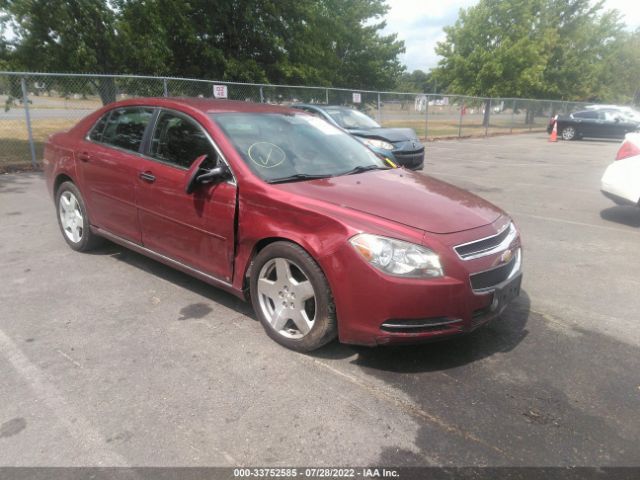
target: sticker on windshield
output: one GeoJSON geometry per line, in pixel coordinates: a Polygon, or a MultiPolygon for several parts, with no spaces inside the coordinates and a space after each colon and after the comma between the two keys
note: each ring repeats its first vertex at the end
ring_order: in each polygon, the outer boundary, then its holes
{"type": "Polygon", "coordinates": [[[251,145],[248,150],[248,154],[251,160],[257,165],[262,168],[273,168],[283,163],[286,158],[285,152],[277,145],[267,142],[258,142],[251,145]]]}

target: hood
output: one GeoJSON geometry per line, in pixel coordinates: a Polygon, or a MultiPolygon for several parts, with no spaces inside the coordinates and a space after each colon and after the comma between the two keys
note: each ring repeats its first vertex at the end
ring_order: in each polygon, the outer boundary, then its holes
{"type": "Polygon", "coordinates": [[[369,129],[348,129],[349,133],[356,136],[370,138],[379,138],[393,143],[413,140],[417,141],[418,139],[414,130],[409,128],[373,128],[369,129]]]}
{"type": "Polygon", "coordinates": [[[273,185],[279,189],[298,195],[333,204],[379,217],[425,231],[439,234],[452,233],[479,227],[492,223],[504,213],[495,206],[479,197],[457,187],[421,174],[402,169],[391,170],[376,170],[358,174],[314,180],[273,185]]]}

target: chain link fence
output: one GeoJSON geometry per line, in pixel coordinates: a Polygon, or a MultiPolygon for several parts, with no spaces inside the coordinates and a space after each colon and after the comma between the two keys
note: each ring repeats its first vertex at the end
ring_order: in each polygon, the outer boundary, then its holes
{"type": "Polygon", "coordinates": [[[191,79],[138,76],[58,74],[13,72],[0,72],[0,101],[4,107],[0,112],[0,171],[29,166],[37,168],[45,141],[50,134],[72,127],[77,121],[105,104],[126,98],[159,96],[186,97],[219,97],[224,91],[229,99],[283,105],[302,103],[348,105],[359,109],[386,127],[413,128],[423,140],[541,131],[545,128],[550,117],[558,113],[569,113],[583,107],[581,103],[558,101],[503,98],[486,98],[450,95],[384,92],[317,87],[239,83],[191,79]]]}

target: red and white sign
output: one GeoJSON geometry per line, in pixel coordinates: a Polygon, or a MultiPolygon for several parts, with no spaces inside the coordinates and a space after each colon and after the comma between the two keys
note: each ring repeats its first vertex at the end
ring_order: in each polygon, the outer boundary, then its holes
{"type": "Polygon", "coordinates": [[[228,98],[228,90],[226,85],[214,85],[213,88],[214,97],[217,98],[228,98]]]}
{"type": "Polygon", "coordinates": [[[352,99],[353,103],[361,103],[361,93],[355,93],[355,91],[352,95],[352,99]]]}

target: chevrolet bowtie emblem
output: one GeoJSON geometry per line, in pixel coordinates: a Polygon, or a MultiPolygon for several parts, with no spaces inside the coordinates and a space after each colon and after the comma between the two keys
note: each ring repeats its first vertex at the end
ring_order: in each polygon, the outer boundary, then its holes
{"type": "Polygon", "coordinates": [[[513,257],[513,252],[510,250],[505,250],[500,257],[500,263],[508,263],[513,257]]]}

